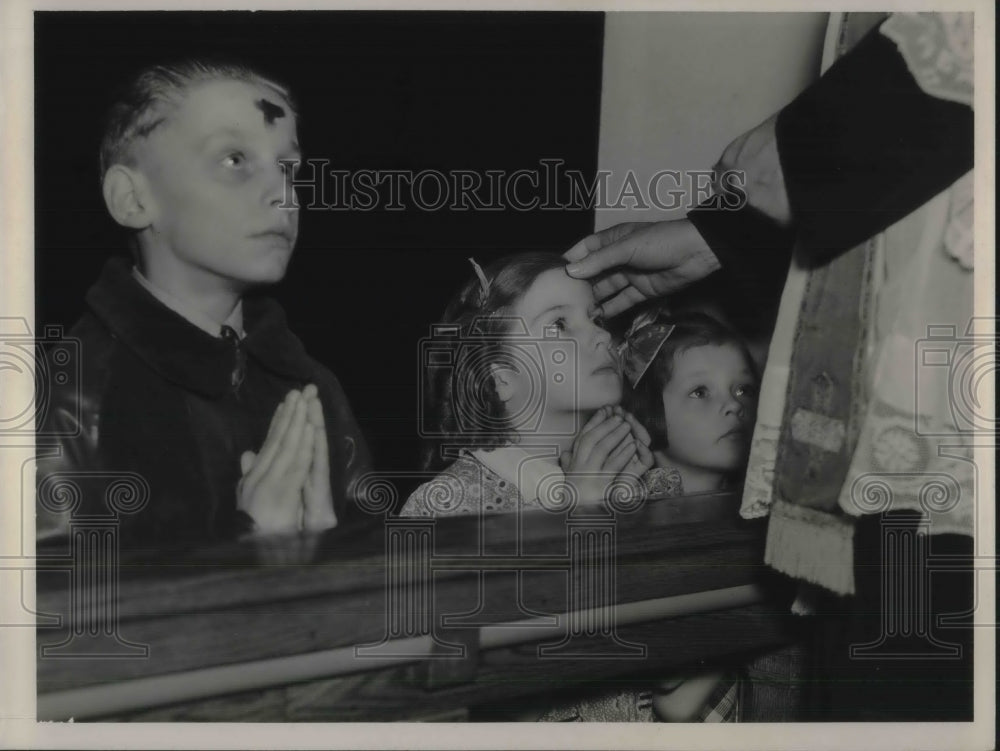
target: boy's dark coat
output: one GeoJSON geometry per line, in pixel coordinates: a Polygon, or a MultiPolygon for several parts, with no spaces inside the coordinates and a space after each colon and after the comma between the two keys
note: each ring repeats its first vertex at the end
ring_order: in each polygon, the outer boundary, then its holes
{"type": "Polygon", "coordinates": [[[149,485],[149,499],[137,512],[119,513],[121,546],[128,549],[184,546],[234,538],[245,528],[246,516],[236,512],[236,487],[241,475],[239,458],[244,450],[260,450],[275,408],[290,390],[316,383],[323,406],[330,449],[331,479],[338,518],[345,519],[352,481],[370,469],[370,455],[336,376],[308,356],[301,342],[288,330],[282,308],[270,299],[247,297],[244,301],[246,375],[237,389],[232,382],[238,354],[234,342],[210,336],[156,300],[132,278],[126,260],[111,259],[86,298],[88,310],[68,334],[79,341],[81,381],[55,387],[39,435],[39,479],[38,532],[40,539],[62,532],[72,517],[115,514],[109,503],[116,492],[127,502],[130,486],[149,485]],[[79,491],[80,500],[71,513],[52,514],[53,494],[61,487],[79,491]],[[115,486],[116,472],[127,484],[115,486]]]}

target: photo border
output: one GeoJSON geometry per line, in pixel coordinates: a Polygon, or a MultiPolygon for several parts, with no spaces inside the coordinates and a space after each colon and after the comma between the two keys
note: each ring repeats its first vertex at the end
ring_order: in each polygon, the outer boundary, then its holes
{"type": "MultiPolygon", "coordinates": [[[[180,723],[173,724],[35,723],[35,629],[10,628],[0,635],[0,659],[6,677],[0,683],[0,747],[63,748],[332,748],[496,748],[500,737],[507,748],[716,748],[767,749],[818,748],[991,748],[994,740],[995,680],[995,632],[987,628],[975,628],[976,682],[975,723],[882,723],[742,724],[734,726],[689,726],[614,724],[568,726],[543,723],[505,723],[500,734],[495,724],[348,723],[338,724],[180,723]]],[[[4,285],[0,315],[34,317],[33,109],[33,29],[30,15],[36,10],[205,10],[206,3],[184,0],[175,3],[111,2],[82,3],[9,0],[0,6],[0,117],[0,152],[5,156],[0,196],[0,276],[4,285]]],[[[995,316],[995,216],[995,72],[995,9],[989,2],[885,3],[892,10],[975,10],[976,14],[975,161],[975,311],[977,316],[995,316]]],[[[630,2],[611,5],[597,2],[470,3],[466,1],[421,4],[297,2],[295,10],[621,10],[778,11],[815,10],[802,2],[630,2]]],[[[34,439],[22,436],[18,442],[0,442],[0,488],[18,487],[25,455],[30,458],[34,439]]],[[[0,524],[0,555],[34,556],[34,539],[21,540],[21,522],[0,524]]],[[[977,553],[995,552],[994,504],[979,503],[977,553]]],[[[994,571],[979,572],[980,611],[996,613],[994,571]]],[[[995,487],[993,451],[980,446],[975,454],[985,488],[995,487]]],[[[211,9],[293,9],[276,2],[216,2],[211,9]]],[[[19,520],[18,499],[4,495],[3,521],[19,520]]],[[[19,595],[0,590],[0,614],[21,606],[19,595]]],[[[26,570],[23,581],[30,591],[25,607],[33,607],[34,575],[26,570]]],[[[860,2],[840,3],[832,10],[871,10],[860,2]]]]}

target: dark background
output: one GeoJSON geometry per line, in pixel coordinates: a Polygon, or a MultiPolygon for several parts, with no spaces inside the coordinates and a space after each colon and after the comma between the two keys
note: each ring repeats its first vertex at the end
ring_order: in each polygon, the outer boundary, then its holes
{"type": "MultiPolygon", "coordinates": [[[[305,157],[327,158],[336,169],[540,170],[540,159],[559,159],[591,179],[596,171],[604,16],[600,13],[294,12],[40,12],[35,14],[35,168],[37,327],[55,323],[70,327],[83,311],[83,297],[109,255],[126,252],[124,235],[107,215],[100,192],[97,155],[104,115],[116,88],[145,65],[188,55],[235,56],[290,84],[300,107],[299,138],[305,157]]],[[[408,470],[417,466],[418,342],[469,273],[468,255],[483,262],[507,252],[536,249],[562,251],[594,229],[593,210],[426,211],[410,207],[403,211],[302,210],[299,242],[286,280],[272,290],[310,353],[338,375],[382,470],[408,470]]]]}

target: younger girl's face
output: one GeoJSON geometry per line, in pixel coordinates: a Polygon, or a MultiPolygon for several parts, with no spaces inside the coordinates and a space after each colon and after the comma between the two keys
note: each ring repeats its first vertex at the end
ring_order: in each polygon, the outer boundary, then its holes
{"type": "Polygon", "coordinates": [[[545,415],[596,410],[603,406],[619,404],[622,397],[622,382],[618,363],[610,348],[611,337],[600,321],[592,317],[588,311],[595,302],[590,282],[570,278],[561,267],[541,273],[514,308],[512,315],[522,321],[528,335],[511,337],[512,348],[534,363],[534,375],[524,372],[512,374],[518,392],[510,405],[534,399],[545,415]]]}
{"type": "Polygon", "coordinates": [[[731,344],[697,346],[675,353],[672,376],[662,394],[668,447],[665,452],[668,458],[684,466],[726,473],[740,470],[748,457],[751,434],[756,418],[757,394],[756,380],[740,348],[731,344]]]}

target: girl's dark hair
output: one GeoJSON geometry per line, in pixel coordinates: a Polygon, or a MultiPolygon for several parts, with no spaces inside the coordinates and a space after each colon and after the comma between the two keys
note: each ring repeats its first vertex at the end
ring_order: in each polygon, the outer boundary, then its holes
{"type": "Polygon", "coordinates": [[[673,376],[675,356],[691,348],[708,345],[733,345],[739,349],[757,381],[759,380],[756,364],[742,336],[737,332],[707,314],[699,312],[684,312],[661,319],[676,326],[661,348],[653,362],[635,387],[628,390],[624,401],[626,408],[640,420],[650,433],[652,450],[662,450],[667,448],[668,442],[662,392],[673,376]]]}
{"type": "Polygon", "coordinates": [[[497,394],[491,368],[493,364],[517,366],[504,339],[524,324],[513,316],[513,308],[536,279],[544,272],[565,267],[566,262],[559,254],[540,252],[524,252],[503,257],[482,268],[489,287],[484,291],[482,282],[471,266],[468,279],[446,308],[432,342],[434,363],[446,363],[442,366],[425,365],[423,375],[424,408],[422,412],[424,435],[429,436],[423,444],[421,465],[425,471],[439,471],[452,460],[442,455],[444,445],[478,448],[501,446],[516,439],[515,431],[497,394]]]}

